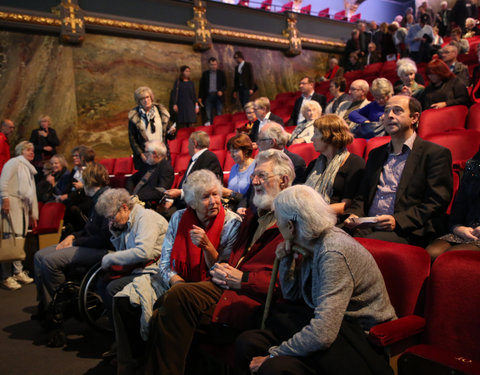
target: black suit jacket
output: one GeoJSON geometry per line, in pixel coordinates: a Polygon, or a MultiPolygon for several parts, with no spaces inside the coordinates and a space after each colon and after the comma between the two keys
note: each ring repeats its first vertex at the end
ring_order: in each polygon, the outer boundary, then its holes
{"type": "MultiPolygon", "coordinates": [[[[452,164],[452,159],[450,151],[443,147],[424,140],[417,136],[407,160],[397,188],[393,215],[396,222],[395,231],[402,237],[409,239],[414,243],[424,242],[428,237],[432,238],[441,234],[445,227],[445,213],[451,200],[453,187],[452,164]]],[[[384,165],[388,157],[388,143],[371,151],[369,155],[359,192],[347,212],[361,217],[366,216],[373,201],[384,165]]]]}
{"type": "MultiPolygon", "coordinates": [[[[210,71],[208,70],[203,72],[200,82],[199,87],[199,96],[202,100],[206,99],[209,93],[209,87],[210,71]]],[[[225,95],[226,85],[226,78],[225,74],[223,70],[217,69],[216,72],[216,91],[222,91],[225,95]]],[[[224,99],[224,95],[220,98],[224,99]]]]}
{"type": "MultiPolygon", "coordinates": [[[[260,121],[257,119],[254,123],[251,130],[249,135],[252,142],[257,142],[259,130],[259,127],[260,121]]],[[[269,120],[273,122],[275,122],[283,126],[284,126],[284,122],[283,119],[276,115],[272,113],[270,113],[269,120]]]]}
{"type": "MultiPolygon", "coordinates": [[[[297,125],[297,120],[300,112],[303,99],[301,95],[295,102],[293,110],[290,118],[287,122],[286,126],[292,126],[297,125]]],[[[311,101],[312,100],[317,101],[320,105],[322,108],[322,114],[325,110],[326,106],[326,97],[323,95],[317,93],[313,93],[311,101]]]]}
{"type": "Polygon", "coordinates": [[[56,147],[59,146],[60,142],[54,129],[49,127],[48,133],[47,137],[43,137],[39,135],[40,128],[34,129],[31,134],[30,141],[34,146],[35,161],[42,161],[44,156],[48,158],[56,154],[56,147]],[[46,146],[50,146],[53,148],[52,151],[46,151],[42,149],[46,146]]]}
{"type": "Polygon", "coordinates": [[[141,169],[127,180],[126,187],[129,192],[132,193],[136,186],[141,180],[144,175],[153,168],[153,172],[148,180],[140,189],[138,193],[139,199],[145,202],[150,201],[158,201],[163,197],[163,193],[156,189],[159,188],[163,188],[167,190],[171,188],[174,180],[174,171],[170,161],[165,158],[153,167],[143,163],[141,169]]]}
{"type": "Polygon", "coordinates": [[[306,163],[304,159],[300,156],[287,150],[288,149],[284,149],[284,153],[290,158],[294,167],[296,176],[293,182],[293,185],[298,184],[302,184],[305,180],[305,176],[304,178],[306,167],[306,163]]]}
{"type": "MultiPolygon", "coordinates": [[[[214,153],[209,150],[207,150],[201,154],[191,169],[189,174],[195,171],[203,169],[207,169],[213,172],[217,176],[220,181],[223,181],[223,171],[219,161],[217,157],[214,153]]],[[[181,189],[185,180],[185,179],[187,177],[186,172],[179,184],[179,188],[181,189]]],[[[191,164],[191,159],[190,162],[191,164]]],[[[188,171],[188,166],[187,169],[188,171]]]]}
{"type": "Polygon", "coordinates": [[[240,87],[253,90],[255,85],[254,80],[253,69],[251,64],[245,61],[241,74],[238,73],[238,64],[235,68],[234,81],[234,91],[238,91],[240,87]]]}

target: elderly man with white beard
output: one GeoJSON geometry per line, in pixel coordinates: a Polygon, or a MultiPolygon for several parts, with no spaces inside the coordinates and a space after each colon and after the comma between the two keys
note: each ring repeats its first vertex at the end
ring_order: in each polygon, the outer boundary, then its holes
{"type": "Polygon", "coordinates": [[[295,177],[294,169],[290,158],[281,151],[272,149],[258,153],[256,160],[256,167],[251,177],[255,196],[253,202],[258,209],[255,215],[248,209],[239,231],[238,240],[233,249],[228,263],[216,263],[210,270],[212,280],[193,283],[180,283],[173,285],[163,297],[161,307],[154,311],[150,328],[150,346],[147,352],[146,373],[175,374],[183,374],[185,369],[185,360],[197,328],[205,329],[208,333],[228,336],[231,343],[238,333],[254,326],[255,318],[265,300],[272,271],[276,247],[282,240],[273,212],[273,201],[280,192],[290,186],[295,177]]]}

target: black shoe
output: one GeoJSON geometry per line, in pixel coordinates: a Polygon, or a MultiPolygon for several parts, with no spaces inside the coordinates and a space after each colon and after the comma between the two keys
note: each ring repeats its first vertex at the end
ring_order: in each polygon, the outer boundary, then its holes
{"type": "Polygon", "coordinates": [[[101,356],[103,360],[111,360],[117,357],[117,346],[116,342],[114,342],[109,350],[103,353],[102,354],[101,356]]]}
{"type": "Polygon", "coordinates": [[[47,347],[53,347],[53,348],[65,346],[67,342],[66,335],[63,326],[61,326],[52,331],[50,338],[47,344],[47,347]]]}

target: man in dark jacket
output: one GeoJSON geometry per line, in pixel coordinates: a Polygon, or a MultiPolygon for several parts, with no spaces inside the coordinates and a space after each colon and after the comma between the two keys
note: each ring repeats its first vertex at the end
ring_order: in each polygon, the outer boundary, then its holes
{"type": "Polygon", "coordinates": [[[452,159],[450,151],[443,147],[423,140],[414,132],[421,112],[421,105],[415,98],[397,95],[390,98],[385,107],[385,117],[384,122],[386,131],[391,137],[391,142],[372,150],[369,155],[360,189],[351,206],[347,211],[350,215],[345,221],[345,226],[353,231],[354,236],[377,239],[394,242],[424,246],[445,229],[444,224],[445,214],[451,199],[453,190],[452,159]]]}
{"type": "Polygon", "coordinates": [[[234,98],[238,98],[240,102],[242,109],[247,102],[249,102],[250,98],[254,91],[255,87],[252,65],[244,60],[243,54],[239,51],[235,51],[234,58],[238,65],[235,67],[234,84],[234,98]]]}
{"type": "Polygon", "coordinates": [[[225,90],[226,90],[226,78],[223,70],[218,69],[218,63],[216,58],[212,57],[208,60],[209,66],[209,70],[203,72],[200,82],[199,91],[199,98],[198,100],[200,104],[204,105],[206,114],[207,122],[205,125],[210,125],[213,121],[214,115],[219,115],[222,113],[225,90]]]}
{"type": "Polygon", "coordinates": [[[142,168],[128,179],[126,185],[127,190],[133,195],[137,195],[140,200],[150,205],[154,201],[159,202],[163,197],[165,190],[170,189],[174,180],[174,170],[166,156],[167,150],[163,142],[157,141],[150,141],[145,144],[146,166],[142,166],[142,168]]]}
{"type": "Polygon", "coordinates": [[[85,195],[92,197],[93,203],[90,215],[87,223],[83,229],[68,236],[57,245],[53,245],[40,250],[35,254],[34,263],[35,282],[37,287],[37,299],[39,303],[39,310],[33,317],[42,320],[46,317],[46,310],[51,299],[56,291],[66,280],[65,271],[70,264],[78,264],[89,268],[102,259],[108,249],[113,249],[110,239],[110,234],[108,226],[108,219],[98,214],[94,206],[99,198],[108,188],[109,179],[107,171],[103,165],[96,163],[90,163],[83,172],[85,195]]]}

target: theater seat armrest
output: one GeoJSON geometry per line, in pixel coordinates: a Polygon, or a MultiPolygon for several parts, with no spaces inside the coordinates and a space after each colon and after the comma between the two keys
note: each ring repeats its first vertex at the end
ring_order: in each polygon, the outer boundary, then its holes
{"type": "Polygon", "coordinates": [[[369,338],[371,342],[378,346],[385,347],[416,335],[422,332],[425,326],[425,318],[415,315],[410,315],[395,320],[379,324],[371,328],[369,332],[369,338]]]}

